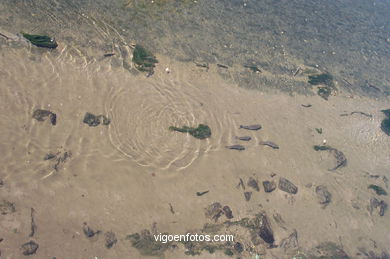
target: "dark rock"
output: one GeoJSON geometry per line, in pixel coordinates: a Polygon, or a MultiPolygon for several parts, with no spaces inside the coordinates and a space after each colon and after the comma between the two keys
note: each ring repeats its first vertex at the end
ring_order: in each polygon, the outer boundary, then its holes
{"type": "Polygon", "coordinates": [[[381,111],[385,114],[386,118],[382,121],[381,126],[381,130],[386,134],[389,136],[390,136],[390,109],[386,109],[388,110],[383,110],[381,111]]]}
{"type": "Polygon", "coordinates": [[[226,148],[235,150],[239,150],[240,151],[245,150],[245,147],[241,145],[229,145],[231,146],[226,146],[226,148]]]}
{"type": "Polygon", "coordinates": [[[233,218],[233,214],[229,206],[224,206],[223,209],[223,211],[225,215],[228,219],[232,219],[233,218]]]}
{"type": "Polygon", "coordinates": [[[234,246],[235,251],[239,252],[237,253],[242,253],[244,251],[244,247],[243,246],[240,242],[236,242],[234,246]]]}
{"type": "Polygon", "coordinates": [[[263,145],[265,145],[270,147],[274,149],[279,149],[279,147],[276,143],[269,141],[263,141],[258,144],[263,145]]]}
{"type": "Polygon", "coordinates": [[[258,124],[255,124],[251,125],[240,125],[240,129],[243,128],[241,129],[254,130],[259,130],[263,127],[262,126],[258,124]]]}
{"type": "Polygon", "coordinates": [[[35,254],[37,250],[39,247],[39,246],[36,242],[32,241],[30,241],[26,243],[21,246],[22,253],[26,256],[35,254]]]}
{"type": "Polygon", "coordinates": [[[10,201],[2,200],[2,202],[0,202],[0,211],[1,215],[4,215],[14,213],[16,211],[14,203],[8,202],[10,201]]]}
{"type": "Polygon", "coordinates": [[[273,181],[263,181],[263,185],[265,192],[269,193],[270,192],[274,191],[276,188],[276,183],[273,181]]]}
{"type": "Polygon", "coordinates": [[[116,242],[117,244],[117,239],[115,235],[115,233],[114,233],[110,231],[111,232],[106,232],[105,235],[105,245],[107,248],[111,248],[116,242]]]}
{"type": "Polygon", "coordinates": [[[243,141],[250,141],[251,139],[251,137],[249,136],[244,136],[240,137],[236,137],[236,139],[243,141]]]}
{"type": "Polygon", "coordinates": [[[24,33],[22,33],[23,37],[30,41],[32,44],[38,47],[51,48],[56,48],[58,45],[56,41],[52,38],[46,35],[36,35],[24,33]]]}
{"type": "Polygon", "coordinates": [[[259,184],[258,186],[258,181],[251,177],[250,177],[247,184],[250,188],[251,187],[257,191],[260,191],[259,184]]]}
{"type": "Polygon", "coordinates": [[[387,192],[381,187],[380,186],[371,184],[371,185],[368,186],[368,189],[370,189],[374,190],[377,195],[387,195],[387,192]]]}
{"type": "Polygon", "coordinates": [[[202,192],[196,192],[197,197],[198,196],[201,196],[208,193],[210,191],[204,191],[202,192]]]}
{"type": "Polygon", "coordinates": [[[379,199],[374,198],[370,199],[369,211],[372,215],[372,213],[375,209],[379,208],[379,215],[383,217],[386,211],[388,206],[387,203],[382,200],[381,201],[377,200],[379,199]]]}
{"type": "Polygon", "coordinates": [[[279,186],[278,186],[280,190],[284,191],[291,194],[296,194],[298,191],[298,187],[297,187],[292,183],[288,180],[282,177],[279,180],[279,186]]]}
{"type": "Polygon", "coordinates": [[[249,201],[251,199],[252,193],[253,192],[244,192],[244,196],[246,201],[249,201]]]}
{"type": "Polygon", "coordinates": [[[57,118],[56,114],[48,110],[38,109],[36,110],[35,110],[32,116],[36,120],[41,122],[46,120],[49,116],[52,125],[56,125],[57,118]]]}
{"type": "Polygon", "coordinates": [[[205,209],[205,213],[206,217],[207,217],[214,220],[216,222],[223,213],[222,206],[219,202],[216,202],[212,204],[205,209]]]}
{"type": "Polygon", "coordinates": [[[321,186],[317,186],[315,190],[316,192],[319,203],[323,205],[324,207],[325,208],[331,201],[332,196],[330,192],[328,190],[326,186],[320,185],[321,186]]]}
{"type": "Polygon", "coordinates": [[[110,121],[106,116],[102,115],[95,115],[91,113],[87,112],[84,117],[83,122],[91,127],[95,127],[99,125],[101,123],[104,125],[109,125],[110,123],[110,121]]]}
{"type": "Polygon", "coordinates": [[[259,235],[265,242],[269,244],[273,244],[275,241],[272,229],[271,228],[269,221],[266,215],[264,214],[262,214],[260,218],[260,228],[259,235]]]}
{"type": "Polygon", "coordinates": [[[100,232],[99,230],[97,231],[92,231],[94,230],[90,228],[87,224],[88,223],[83,223],[83,231],[85,235],[87,238],[91,238],[97,234],[101,233],[100,232]]]}

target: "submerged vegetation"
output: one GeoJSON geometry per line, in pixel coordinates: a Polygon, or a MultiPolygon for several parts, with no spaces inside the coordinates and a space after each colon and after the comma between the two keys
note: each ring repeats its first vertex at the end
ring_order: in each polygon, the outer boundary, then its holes
{"type": "Polygon", "coordinates": [[[143,47],[137,44],[134,49],[133,53],[133,57],[132,60],[136,66],[138,70],[146,72],[150,72],[154,70],[155,64],[159,62],[158,61],[150,52],[143,47]]]}
{"type": "Polygon", "coordinates": [[[382,121],[381,126],[382,131],[386,134],[390,136],[390,109],[386,109],[388,110],[382,110],[382,111],[386,116],[386,118],[382,121]]]}
{"type": "Polygon", "coordinates": [[[48,36],[44,35],[36,35],[24,33],[22,33],[23,37],[30,41],[33,45],[40,47],[49,48],[56,48],[58,45],[56,41],[52,38],[48,36]]]}
{"type": "Polygon", "coordinates": [[[170,129],[168,130],[175,131],[176,131],[184,133],[188,133],[194,137],[199,139],[203,139],[208,138],[211,136],[211,130],[209,126],[204,124],[199,124],[197,128],[190,127],[186,126],[180,127],[182,128],[172,126],[168,128],[170,129]]]}
{"type": "Polygon", "coordinates": [[[308,83],[312,85],[322,85],[324,86],[319,86],[318,89],[317,94],[323,98],[323,99],[328,100],[328,99],[331,94],[332,90],[334,87],[333,80],[333,76],[328,73],[323,73],[321,74],[313,75],[309,75],[308,78],[308,83]]]}

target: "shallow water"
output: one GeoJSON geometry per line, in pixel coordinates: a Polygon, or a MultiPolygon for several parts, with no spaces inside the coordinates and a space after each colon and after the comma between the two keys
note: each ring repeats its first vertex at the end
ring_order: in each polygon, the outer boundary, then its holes
{"type": "MultiPolygon", "coordinates": [[[[5,258],[22,258],[20,246],[31,239],[39,243],[35,258],[140,258],[140,252],[132,246],[126,235],[148,229],[155,231],[182,234],[188,231],[200,232],[204,223],[214,223],[205,217],[204,209],[215,201],[229,205],[236,221],[265,211],[271,220],[277,247],[296,228],[300,245],[289,250],[282,248],[268,249],[265,243],[253,244],[250,234],[238,229],[228,229],[244,247],[243,258],[254,258],[256,254],[269,258],[290,258],[298,253],[313,254],[313,248],[325,242],[334,242],[352,258],[372,258],[389,252],[389,212],[382,216],[367,209],[373,196],[389,204],[388,196],[378,196],[366,187],[373,183],[388,189],[386,179],[390,178],[389,137],[379,129],[384,115],[381,110],[388,109],[390,54],[389,17],[390,1],[157,1],[19,1],[0,2],[0,34],[0,62],[0,146],[0,181],[0,198],[15,203],[16,212],[0,215],[0,253],[5,258]],[[133,43],[142,44],[156,54],[159,62],[151,78],[137,71],[131,60],[133,43]],[[337,89],[327,102],[316,95],[316,88],[307,83],[306,69],[332,73],[337,89]],[[55,51],[34,47],[17,35],[20,31],[50,34],[60,43],[55,51]],[[286,177],[299,188],[297,196],[278,190],[265,194],[261,181],[286,177]],[[200,141],[186,134],[167,130],[171,126],[196,126],[202,123],[210,125],[212,137],[200,141]],[[330,153],[313,151],[313,146],[324,142],[346,154],[348,165],[330,173],[335,161],[330,153]],[[103,232],[114,231],[119,241],[109,250],[104,245],[104,234],[89,240],[82,231],[83,221],[103,232]],[[243,191],[236,187],[241,177],[246,184],[249,177],[259,179],[260,193],[254,191],[251,200],[245,201],[243,191]],[[106,115],[112,122],[107,126],[90,127],[82,122],[86,112],[106,115]],[[326,184],[332,195],[332,202],[324,209],[318,203],[314,187],[326,184]],[[47,109],[57,114],[57,123],[54,127],[49,121],[39,122],[31,118],[35,109],[47,109]],[[30,208],[35,210],[36,233],[30,238],[30,208]],[[240,125],[262,124],[260,131],[240,130],[240,125]],[[260,141],[273,141],[281,147],[277,150],[261,145],[260,141]],[[227,150],[227,145],[244,144],[245,151],[227,150]],[[262,72],[254,73],[243,65],[258,65],[262,72]],[[236,136],[251,136],[251,142],[240,142],[236,136]],[[357,111],[373,115],[368,117],[358,113],[347,116],[340,115],[357,111]],[[49,152],[58,156],[53,160],[43,160],[49,152]],[[196,196],[196,191],[211,191],[202,197],[196,196]],[[285,223],[275,221],[275,215],[281,215],[285,223]],[[209,63],[209,70],[194,64],[209,63]],[[102,57],[106,53],[116,53],[111,57],[102,57]],[[323,128],[323,134],[317,133],[316,128],[323,128]],[[302,104],[313,105],[306,109],[302,104]],[[69,157],[59,160],[66,153],[69,157]]],[[[185,258],[183,245],[164,252],[167,258],[185,258]]],[[[223,251],[213,254],[203,251],[199,258],[223,258],[223,251]]]]}

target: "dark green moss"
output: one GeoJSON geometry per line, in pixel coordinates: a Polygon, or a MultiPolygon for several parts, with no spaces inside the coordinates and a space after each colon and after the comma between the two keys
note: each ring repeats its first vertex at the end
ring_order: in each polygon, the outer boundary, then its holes
{"type": "Polygon", "coordinates": [[[375,191],[377,195],[387,195],[387,193],[382,187],[375,185],[372,184],[368,186],[368,189],[371,189],[375,191]]]}
{"type": "Polygon", "coordinates": [[[308,83],[312,84],[313,85],[324,85],[332,87],[333,85],[333,76],[328,73],[322,73],[324,74],[313,75],[309,75],[308,78],[308,83]]]}
{"type": "Polygon", "coordinates": [[[56,48],[58,45],[54,39],[48,36],[44,35],[36,35],[24,33],[22,33],[23,37],[30,41],[33,45],[40,47],[51,48],[56,48]]]}
{"type": "Polygon", "coordinates": [[[148,72],[153,71],[153,69],[158,61],[150,52],[143,47],[137,44],[133,52],[133,58],[132,60],[135,64],[138,70],[142,71],[146,71],[148,72]]]}
{"type": "Polygon", "coordinates": [[[170,129],[168,130],[181,132],[185,133],[188,133],[194,137],[199,139],[203,139],[208,138],[211,136],[211,130],[209,126],[203,124],[199,124],[197,128],[190,127],[186,126],[180,127],[182,128],[172,126],[168,128],[170,129]]]}
{"type": "Polygon", "coordinates": [[[322,145],[323,146],[318,145],[314,145],[313,147],[315,151],[322,151],[329,150],[332,149],[328,146],[322,145]]]}

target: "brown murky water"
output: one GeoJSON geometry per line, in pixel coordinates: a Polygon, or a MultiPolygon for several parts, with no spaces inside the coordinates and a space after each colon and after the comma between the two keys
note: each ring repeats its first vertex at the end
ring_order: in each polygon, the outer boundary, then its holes
{"type": "MultiPolygon", "coordinates": [[[[147,229],[178,234],[200,230],[205,223],[214,223],[205,217],[204,208],[217,201],[230,207],[236,220],[252,216],[264,210],[270,218],[277,246],[296,228],[300,245],[294,248],[292,254],[280,247],[268,249],[264,243],[254,245],[249,234],[235,229],[228,230],[245,248],[241,258],[290,258],[297,253],[310,254],[313,248],[325,242],[334,242],[352,258],[372,258],[369,252],[379,255],[389,252],[389,212],[382,216],[367,209],[373,196],[390,203],[388,196],[376,196],[367,186],[374,183],[388,190],[386,179],[390,178],[389,137],[380,130],[380,124],[384,116],[381,110],[390,108],[388,97],[373,98],[356,95],[344,90],[336,79],[339,91],[327,101],[317,96],[279,93],[271,90],[260,92],[239,87],[234,78],[237,74],[211,63],[209,71],[190,62],[180,62],[169,57],[158,54],[159,63],[153,76],[146,78],[144,74],[132,72],[130,40],[124,38],[115,50],[116,56],[103,58],[101,49],[84,54],[85,49],[60,42],[59,48],[51,51],[36,48],[17,38],[8,40],[1,37],[0,54],[0,167],[0,200],[14,203],[15,212],[4,211],[0,218],[0,258],[23,258],[20,246],[32,239],[40,245],[34,258],[146,258],[126,239],[127,235],[147,229]],[[235,188],[242,178],[245,183],[250,176],[261,181],[286,177],[299,188],[296,196],[277,190],[266,194],[262,185],[259,192],[253,191],[251,201],[245,201],[242,188],[235,188]],[[198,140],[186,134],[169,131],[169,126],[195,126],[201,123],[209,125],[212,130],[211,138],[198,140]],[[326,152],[314,152],[313,145],[321,145],[323,141],[343,152],[348,160],[347,166],[334,171],[327,170],[334,167],[334,158],[326,152]],[[106,115],[112,122],[107,126],[90,127],[82,122],[86,112],[106,115]],[[57,114],[57,123],[54,127],[49,121],[39,122],[31,118],[35,109],[47,109],[57,114]],[[332,195],[332,202],[325,208],[318,204],[315,187],[326,185],[332,195]],[[105,248],[103,232],[113,231],[119,241],[111,248],[105,248]],[[83,233],[83,222],[103,233],[89,239],[83,233]],[[239,129],[239,125],[262,124],[262,129],[258,131],[239,129]],[[279,145],[279,150],[260,145],[259,141],[272,141],[279,145]],[[66,160],[44,160],[49,153],[62,157],[67,154],[66,160]],[[245,151],[230,150],[225,147],[234,144],[245,145],[245,151]],[[31,238],[31,208],[34,208],[35,233],[31,238]],[[251,136],[250,142],[238,141],[235,136],[251,136]],[[359,111],[372,115],[355,114],[347,116],[339,115],[359,111]],[[207,191],[206,195],[197,197],[196,192],[207,191]],[[283,223],[277,222],[275,215],[281,215],[283,223]],[[322,128],[322,134],[317,133],[316,128],[322,128]],[[301,104],[312,104],[308,109],[301,104]]],[[[165,251],[165,258],[186,258],[184,246],[165,251]]],[[[222,252],[211,254],[205,251],[196,258],[231,258],[222,252]]],[[[305,75],[291,76],[288,77],[298,84],[307,80],[305,75]]],[[[297,67],[305,65],[291,58],[297,67]]]]}

